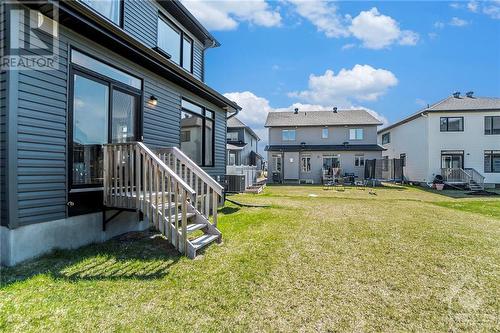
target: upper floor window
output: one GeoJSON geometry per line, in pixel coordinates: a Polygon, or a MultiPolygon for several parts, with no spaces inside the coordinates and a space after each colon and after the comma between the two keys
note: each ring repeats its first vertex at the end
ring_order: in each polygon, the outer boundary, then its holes
{"type": "Polygon", "coordinates": [[[120,26],[121,25],[122,1],[120,0],[109,0],[105,1],[101,0],[79,0],[83,3],[90,7],[104,17],[116,24],[120,26]]]}
{"type": "Polygon", "coordinates": [[[451,132],[464,131],[464,118],[462,117],[441,117],[440,120],[440,131],[443,132],[451,132]]]}
{"type": "Polygon", "coordinates": [[[349,134],[349,139],[352,140],[363,140],[363,129],[350,129],[349,134]]]}
{"type": "Polygon", "coordinates": [[[485,116],[485,129],[484,131],[485,135],[489,135],[500,134],[500,116],[485,116]]]}
{"type": "Polygon", "coordinates": [[[388,133],[386,133],[382,135],[382,144],[386,144],[390,143],[390,132],[388,133]]]}
{"type": "Polygon", "coordinates": [[[228,132],[227,135],[227,140],[230,141],[237,141],[239,140],[238,136],[238,132],[228,132]]]}
{"type": "Polygon", "coordinates": [[[164,53],[175,63],[190,72],[192,72],[192,60],[193,40],[184,34],[182,30],[177,27],[165,17],[159,15],[158,20],[158,25],[157,46],[160,51],[164,53]]]}
{"type": "Polygon", "coordinates": [[[296,137],[296,130],[294,129],[286,129],[282,130],[282,140],[285,141],[295,141],[296,137]]]}
{"type": "Polygon", "coordinates": [[[327,139],[329,134],[328,128],[323,128],[322,131],[322,139],[327,139]]]}

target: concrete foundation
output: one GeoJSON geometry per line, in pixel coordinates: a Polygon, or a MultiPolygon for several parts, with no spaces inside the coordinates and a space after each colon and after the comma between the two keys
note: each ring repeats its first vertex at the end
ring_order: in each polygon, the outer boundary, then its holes
{"type": "MultiPolygon", "coordinates": [[[[106,231],[102,231],[102,213],[94,213],[20,227],[15,229],[9,229],[5,227],[0,227],[0,265],[13,266],[25,260],[31,259],[50,252],[56,249],[73,249],[93,243],[103,242],[111,238],[124,233],[132,231],[139,231],[146,230],[149,226],[148,221],[139,221],[137,212],[123,212],[106,224],[106,231]]],[[[114,211],[109,211],[105,214],[108,217],[113,215],[114,211]]]]}

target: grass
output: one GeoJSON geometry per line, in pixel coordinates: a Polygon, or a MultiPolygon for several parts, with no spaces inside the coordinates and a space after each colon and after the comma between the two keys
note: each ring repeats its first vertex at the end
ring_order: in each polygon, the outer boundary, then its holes
{"type": "Polygon", "coordinates": [[[424,191],[414,187],[354,188],[324,190],[316,186],[268,186],[262,195],[238,195],[233,198],[247,203],[271,204],[271,208],[240,208],[230,204],[221,209],[219,226],[224,236],[223,244],[209,247],[201,257],[191,260],[179,256],[162,239],[151,234],[134,234],[104,243],[70,251],[59,251],[46,257],[11,268],[2,268],[0,295],[0,331],[347,331],[499,331],[500,198],[457,198],[457,193],[424,191]]]}

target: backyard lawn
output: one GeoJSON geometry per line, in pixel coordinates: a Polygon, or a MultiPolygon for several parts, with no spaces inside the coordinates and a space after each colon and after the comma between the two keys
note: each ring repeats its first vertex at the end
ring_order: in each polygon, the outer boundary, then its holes
{"type": "Polygon", "coordinates": [[[161,239],[150,234],[131,234],[109,242],[72,251],[61,251],[14,268],[2,268],[0,294],[0,331],[247,331],[500,331],[500,197],[468,197],[455,192],[440,193],[409,187],[324,189],[316,186],[268,186],[262,195],[238,195],[231,198],[246,203],[271,204],[270,208],[243,208],[230,204],[221,209],[219,226],[224,238],[222,245],[211,245],[196,261],[181,257],[161,239]]]}

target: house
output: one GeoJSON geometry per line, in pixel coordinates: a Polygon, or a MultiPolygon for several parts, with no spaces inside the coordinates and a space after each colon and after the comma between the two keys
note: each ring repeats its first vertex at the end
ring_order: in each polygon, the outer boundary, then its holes
{"type": "Polygon", "coordinates": [[[377,144],[377,127],[383,123],[364,110],[338,110],[334,107],[332,111],[300,111],[296,108],[294,112],[269,112],[265,125],[269,131],[269,144],[265,149],[268,153],[268,165],[269,181],[291,183],[320,183],[333,172],[355,176],[359,180],[364,179],[364,161],[370,159],[381,159],[383,148],[377,144]]]}
{"type": "Polygon", "coordinates": [[[159,229],[179,251],[191,257],[203,246],[220,239],[220,232],[216,229],[217,206],[222,195],[221,181],[225,173],[226,159],[226,118],[239,110],[239,106],[205,84],[205,51],[221,45],[179,1],[96,1],[70,1],[2,2],[0,24],[2,53],[1,92],[1,204],[0,251],[2,264],[11,265],[57,248],[73,248],[95,242],[100,242],[127,231],[144,229],[152,225],[159,229]],[[204,235],[194,240],[186,236],[194,230],[202,230],[204,235]],[[39,67],[31,68],[22,58],[35,60],[39,67]],[[8,68],[8,55],[18,67],[8,68]],[[47,52],[57,53],[57,57],[49,58],[47,52]]]}
{"type": "Polygon", "coordinates": [[[230,117],[227,122],[227,154],[228,158],[227,165],[240,165],[257,166],[259,170],[262,163],[262,157],[258,152],[258,143],[260,139],[256,133],[249,127],[242,122],[236,117],[230,117]]]}
{"type": "Polygon", "coordinates": [[[471,91],[464,96],[456,93],[401,120],[380,130],[378,134],[379,143],[386,149],[382,155],[392,158],[401,158],[405,160],[404,174],[409,181],[417,183],[429,183],[433,181],[436,175],[442,175],[445,181],[452,185],[465,186],[474,189],[485,187],[500,187],[500,98],[493,98],[475,97],[471,91]]]}

